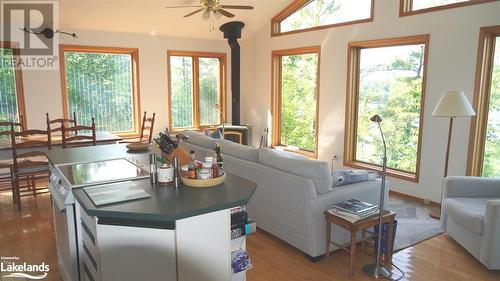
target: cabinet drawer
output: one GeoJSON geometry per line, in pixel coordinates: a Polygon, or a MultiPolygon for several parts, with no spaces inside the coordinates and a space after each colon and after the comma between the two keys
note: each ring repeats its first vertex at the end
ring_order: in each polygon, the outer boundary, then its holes
{"type": "Polygon", "coordinates": [[[80,208],[80,215],[81,219],[85,224],[88,228],[88,229],[93,236],[96,237],[96,218],[92,216],[90,216],[85,212],[83,208],[80,208]]]}
{"type": "Polygon", "coordinates": [[[83,264],[83,280],[86,281],[97,281],[93,276],[90,270],[88,265],[87,265],[85,261],[81,264],[83,264]]]}
{"type": "Polygon", "coordinates": [[[96,238],[90,231],[88,227],[84,221],[82,219],[81,224],[82,232],[82,241],[85,246],[92,256],[97,263],[98,261],[98,253],[96,243],[96,238]]]}
{"type": "Polygon", "coordinates": [[[82,243],[83,252],[81,256],[83,257],[83,263],[91,274],[96,281],[100,278],[96,278],[100,275],[98,275],[99,269],[99,264],[98,260],[94,257],[88,248],[85,243],[82,243]]]}

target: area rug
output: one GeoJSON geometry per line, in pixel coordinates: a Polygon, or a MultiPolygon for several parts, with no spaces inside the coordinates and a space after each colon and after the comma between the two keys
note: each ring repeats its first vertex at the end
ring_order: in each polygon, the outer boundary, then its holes
{"type": "Polygon", "coordinates": [[[430,208],[429,206],[390,196],[388,207],[391,210],[397,213],[396,219],[398,223],[395,241],[394,250],[395,252],[406,248],[443,233],[439,220],[434,219],[429,216],[430,208]]]}

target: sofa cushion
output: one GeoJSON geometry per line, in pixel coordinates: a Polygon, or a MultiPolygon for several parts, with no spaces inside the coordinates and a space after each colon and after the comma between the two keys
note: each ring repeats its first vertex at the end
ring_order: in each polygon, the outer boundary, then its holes
{"type": "Polygon", "coordinates": [[[189,137],[188,142],[196,145],[204,147],[204,148],[213,149],[216,141],[219,141],[217,140],[209,137],[204,134],[199,132],[187,130],[183,132],[185,135],[189,137]]]}
{"type": "Polygon", "coordinates": [[[329,168],[328,163],[324,161],[312,160],[307,158],[293,157],[286,155],[281,152],[277,152],[272,149],[264,148],[260,148],[258,155],[259,162],[265,165],[300,176],[311,179],[313,182],[317,193],[321,194],[326,193],[332,190],[332,179],[329,168]]]}
{"type": "Polygon", "coordinates": [[[250,146],[243,145],[226,140],[216,140],[216,142],[219,142],[221,146],[221,152],[239,159],[255,162],[258,162],[258,149],[250,146]]]}
{"type": "Polygon", "coordinates": [[[443,209],[446,214],[464,227],[476,233],[481,235],[483,233],[484,225],[484,218],[486,210],[487,201],[492,199],[490,198],[446,198],[443,203],[444,205],[443,209]]]}

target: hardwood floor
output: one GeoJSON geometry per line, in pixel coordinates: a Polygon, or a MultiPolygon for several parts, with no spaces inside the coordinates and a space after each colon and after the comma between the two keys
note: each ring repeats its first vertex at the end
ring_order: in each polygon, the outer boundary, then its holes
{"type": "MultiPolygon", "coordinates": [[[[262,231],[248,236],[248,250],[253,262],[254,268],[248,272],[247,281],[253,281],[340,280],[373,280],[363,274],[361,269],[364,264],[371,262],[374,258],[369,255],[360,253],[356,255],[355,274],[353,279],[348,279],[348,267],[349,255],[344,252],[334,252],[329,260],[323,260],[316,263],[310,262],[302,253],[273,236],[262,231]]],[[[12,205],[11,192],[0,192],[0,257],[18,256],[21,262],[36,264],[44,262],[50,265],[49,276],[43,280],[60,281],[57,263],[51,211],[50,198],[48,194],[22,198],[23,211],[19,212],[12,205]]],[[[403,270],[407,272],[410,280],[434,281],[441,280],[473,280],[496,281],[500,280],[500,271],[488,271],[447,235],[441,235],[397,253],[393,256],[393,262],[403,270]]],[[[394,277],[399,276],[398,270],[393,269],[394,277]]]]}
{"type": "MultiPolygon", "coordinates": [[[[247,237],[247,246],[254,268],[248,272],[247,281],[270,281],[327,280],[350,281],[375,280],[366,276],[362,271],[362,266],[373,261],[373,257],[367,254],[357,253],[353,279],[348,279],[349,261],[349,254],[343,251],[337,251],[331,255],[329,260],[324,259],[316,263],[312,263],[300,252],[273,236],[261,231],[247,237]]],[[[488,271],[458,244],[445,234],[443,234],[396,253],[393,257],[393,263],[407,273],[407,279],[414,281],[439,281],[448,280],[458,281],[467,280],[496,281],[500,280],[500,271],[488,271]]],[[[393,279],[401,276],[398,270],[393,268],[393,279]]]]}
{"type": "Polygon", "coordinates": [[[40,264],[44,262],[50,266],[50,270],[48,276],[45,280],[50,281],[60,281],[59,272],[57,262],[55,241],[53,228],[52,211],[49,194],[41,194],[34,197],[21,197],[23,211],[19,212],[13,205],[11,192],[0,192],[0,258],[5,257],[20,257],[16,263],[40,264]]]}

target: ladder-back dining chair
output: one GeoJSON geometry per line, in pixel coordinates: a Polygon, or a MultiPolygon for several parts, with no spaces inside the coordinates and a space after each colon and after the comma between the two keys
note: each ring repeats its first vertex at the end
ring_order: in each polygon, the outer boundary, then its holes
{"type": "Polygon", "coordinates": [[[46,113],[46,121],[48,126],[50,127],[51,133],[62,132],[62,127],[63,125],[67,127],[76,126],[78,126],[77,115],[76,117],[76,112],[73,112],[73,119],[65,118],[59,118],[50,120],[49,115],[49,113],[46,113]]]}
{"type": "MultiPolygon", "coordinates": [[[[7,190],[11,189],[14,196],[14,185],[12,181],[12,160],[10,159],[0,160],[0,191],[7,190]],[[3,185],[7,182],[8,184],[3,185]]],[[[14,131],[20,131],[24,130],[23,118],[21,114],[19,117],[19,122],[11,121],[6,121],[0,122],[0,141],[5,142],[11,142],[11,127],[14,127],[14,131]]],[[[13,201],[15,204],[15,198],[13,195],[13,201]]]]}
{"type": "Polygon", "coordinates": [[[152,117],[147,118],[147,113],[145,110],[144,112],[139,138],[130,139],[123,141],[119,142],[121,143],[125,143],[146,142],[151,143],[152,141],[153,134],[155,119],[155,113],[152,114],[152,117]]]}
{"type": "Polygon", "coordinates": [[[21,197],[31,195],[35,196],[41,191],[47,192],[46,187],[39,189],[36,188],[36,180],[43,177],[47,177],[49,174],[48,162],[42,149],[46,148],[50,150],[51,148],[51,134],[49,126],[46,130],[27,130],[15,131],[14,126],[11,126],[12,158],[12,169],[13,195],[18,206],[18,210],[22,211],[21,201],[21,197]],[[28,182],[27,186],[23,186],[19,185],[22,178],[26,178],[28,182]],[[23,191],[25,187],[28,189],[23,191]]]}
{"type": "Polygon", "coordinates": [[[96,130],[95,119],[93,116],[91,126],[79,125],[71,127],[66,127],[63,122],[62,127],[62,142],[63,148],[73,147],[86,146],[90,143],[94,146],[96,145],[96,130]],[[90,130],[90,134],[88,133],[90,130]]]}

